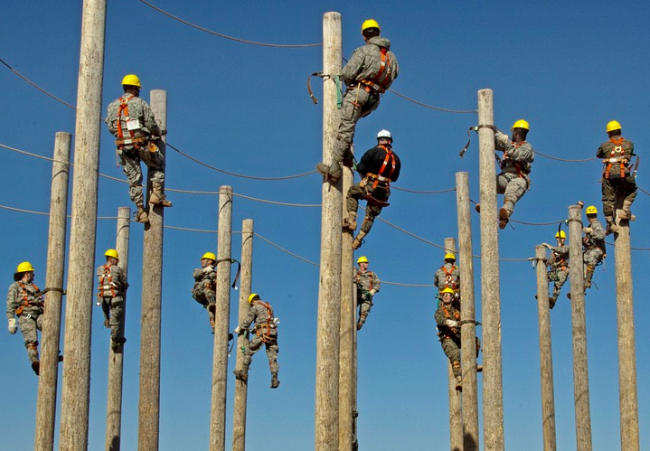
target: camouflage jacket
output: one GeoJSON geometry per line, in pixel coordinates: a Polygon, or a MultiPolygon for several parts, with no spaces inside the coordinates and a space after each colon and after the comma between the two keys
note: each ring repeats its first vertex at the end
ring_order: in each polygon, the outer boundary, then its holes
{"type": "Polygon", "coordinates": [[[380,291],[380,281],[378,277],[374,272],[370,271],[361,272],[357,269],[354,279],[354,282],[357,286],[357,297],[360,299],[364,299],[368,298],[372,299],[372,295],[370,295],[370,291],[374,289],[376,293],[380,291]]]}
{"type": "Polygon", "coordinates": [[[97,268],[98,288],[98,298],[111,297],[123,297],[129,285],[123,269],[117,265],[110,265],[108,263],[97,268]]]}
{"type": "Polygon", "coordinates": [[[549,263],[549,266],[556,270],[560,269],[564,270],[568,270],[569,254],[569,246],[556,246],[550,248],[552,254],[552,258],[549,263]]]}
{"type": "Polygon", "coordinates": [[[588,249],[594,247],[600,247],[605,253],[605,231],[601,223],[596,219],[589,223],[588,227],[592,229],[591,233],[586,234],[583,240],[583,248],[588,249]]]}
{"type": "Polygon", "coordinates": [[[390,50],[390,41],[383,37],[378,36],[372,38],[363,46],[356,49],[348,62],[343,69],[341,76],[342,81],[346,86],[364,80],[373,81],[379,73],[382,64],[381,53],[382,48],[387,50],[386,59],[386,65],[380,78],[385,80],[380,84],[387,90],[398,75],[399,69],[396,57],[390,50]]]}
{"type": "Polygon", "coordinates": [[[495,135],[495,146],[496,150],[504,151],[504,155],[501,167],[502,173],[508,173],[518,175],[522,172],[526,174],[530,173],[532,168],[532,164],[534,160],[534,151],[532,147],[528,142],[524,141],[520,143],[515,143],[509,139],[507,135],[497,132],[495,135]]]}
{"type": "Polygon", "coordinates": [[[198,268],[193,271],[193,277],[196,282],[200,282],[206,279],[213,281],[216,285],[217,272],[214,267],[210,266],[211,270],[207,271],[203,271],[208,267],[204,268],[198,268]]]}
{"type": "Polygon", "coordinates": [[[441,303],[434,315],[434,317],[441,339],[447,337],[455,337],[460,338],[461,331],[460,326],[456,327],[450,327],[445,324],[445,320],[452,320],[460,323],[460,310],[455,307],[451,303],[448,307],[441,303]]]}
{"type": "Polygon", "coordinates": [[[20,314],[27,314],[37,315],[42,312],[43,304],[43,298],[35,295],[41,290],[33,283],[27,283],[20,281],[16,281],[10,285],[7,297],[7,318],[11,319],[20,314]],[[22,311],[22,312],[18,314],[17,310],[22,311]]]}
{"type": "MultiPolygon", "coordinates": [[[[160,135],[161,131],[155,120],[153,112],[147,103],[139,97],[132,96],[131,94],[125,93],[121,98],[127,99],[127,103],[129,112],[129,118],[133,120],[137,119],[145,135],[160,135]]],[[[108,109],[107,116],[104,121],[106,123],[111,134],[118,138],[118,127],[117,125],[119,108],[121,103],[119,98],[109,104],[108,109]]],[[[126,118],[123,113],[121,119],[121,126],[124,134],[127,130],[126,118]]]]}
{"type": "Polygon", "coordinates": [[[270,335],[276,334],[276,325],[274,321],[274,315],[273,308],[267,303],[263,301],[257,300],[252,303],[246,316],[239,325],[240,329],[247,329],[253,321],[256,329],[267,330],[270,335]]]}

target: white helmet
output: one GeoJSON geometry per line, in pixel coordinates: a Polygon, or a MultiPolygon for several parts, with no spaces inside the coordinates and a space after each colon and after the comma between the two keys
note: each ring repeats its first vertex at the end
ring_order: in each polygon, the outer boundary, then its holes
{"type": "Polygon", "coordinates": [[[386,139],[390,139],[392,142],[392,136],[391,132],[385,129],[382,130],[377,133],[377,138],[378,140],[383,138],[386,139]]]}

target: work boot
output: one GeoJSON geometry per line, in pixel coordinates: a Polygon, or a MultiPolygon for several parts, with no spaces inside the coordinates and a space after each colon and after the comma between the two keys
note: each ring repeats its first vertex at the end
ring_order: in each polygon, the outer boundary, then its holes
{"type": "Polygon", "coordinates": [[[360,316],[356,326],[357,331],[361,329],[366,320],[367,316],[367,314],[362,314],[360,316]]]}
{"type": "Polygon", "coordinates": [[[480,214],[480,203],[477,203],[475,206],[475,211],[480,214]]]}
{"type": "Polygon", "coordinates": [[[126,338],[117,338],[113,339],[112,337],[111,342],[111,348],[114,353],[117,353],[121,351],[122,347],[123,344],[127,341],[126,338]]]}
{"type": "Polygon", "coordinates": [[[341,175],[341,171],[340,167],[338,163],[332,163],[331,167],[323,163],[318,163],[316,166],[317,171],[322,174],[325,178],[333,184],[338,182],[341,175]]]}
{"type": "Polygon", "coordinates": [[[586,275],[584,285],[585,289],[591,288],[592,284],[592,279],[594,271],[593,269],[588,269],[586,273],[586,275]]]}
{"type": "Polygon", "coordinates": [[[40,370],[40,362],[37,360],[33,361],[32,360],[31,366],[36,375],[39,376],[40,370]]]}
{"type": "Polygon", "coordinates": [[[476,369],[477,373],[479,372],[483,372],[483,366],[479,364],[477,364],[476,369]]]}
{"type": "Polygon", "coordinates": [[[107,319],[105,319],[104,322],[104,327],[106,328],[110,328],[109,320],[107,319]]]}
{"type": "Polygon", "coordinates": [[[357,227],[357,222],[356,220],[357,216],[355,212],[348,212],[348,213],[347,217],[343,218],[343,228],[347,228],[351,231],[355,231],[357,227]]]}
{"type": "Polygon", "coordinates": [[[460,376],[456,376],[456,387],[455,385],[456,390],[461,391],[462,391],[462,376],[458,375],[460,376]]]}
{"type": "Polygon", "coordinates": [[[554,295],[549,297],[549,308],[552,309],[553,309],[556,303],[557,299],[557,295],[555,293],[554,295]]]}
{"type": "Polygon", "coordinates": [[[274,374],[272,378],[272,380],[270,388],[273,389],[277,388],[280,384],[280,382],[278,379],[278,378],[277,374],[274,374]]]}
{"type": "Polygon", "coordinates": [[[137,210],[134,214],[134,219],[136,222],[143,223],[148,223],[149,221],[148,215],[144,208],[143,204],[141,203],[140,203],[136,205],[137,209],[137,210]]]}
{"type": "Polygon", "coordinates": [[[361,230],[357,236],[355,238],[352,243],[352,249],[356,250],[361,247],[363,243],[363,239],[366,235],[367,233],[362,230],[361,230]]]}
{"type": "Polygon", "coordinates": [[[509,218],[510,214],[508,210],[507,210],[505,206],[500,209],[498,214],[499,218],[499,228],[503,230],[509,222],[509,218]]]}
{"type": "Polygon", "coordinates": [[[171,201],[167,200],[165,196],[162,191],[162,184],[158,182],[152,182],[153,188],[152,186],[152,191],[149,200],[149,204],[162,206],[163,207],[172,207],[171,201]]]}
{"type": "Polygon", "coordinates": [[[247,382],[248,376],[247,371],[246,371],[242,369],[235,369],[233,372],[236,377],[236,379],[240,380],[243,382],[247,382]]]}

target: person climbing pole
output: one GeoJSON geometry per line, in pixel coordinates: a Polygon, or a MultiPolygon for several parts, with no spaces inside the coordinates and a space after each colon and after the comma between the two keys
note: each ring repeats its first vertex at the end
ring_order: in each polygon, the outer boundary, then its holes
{"type": "Polygon", "coordinates": [[[593,275],[596,267],[600,264],[606,256],[605,237],[605,230],[597,217],[598,212],[596,207],[592,205],[586,209],[586,215],[589,222],[588,226],[583,228],[584,235],[583,240],[584,282],[584,288],[587,289],[591,288],[593,275]]]}
{"type": "Polygon", "coordinates": [[[548,280],[554,282],[553,294],[549,298],[549,307],[553,309],[559,296],[560,292],[568,277],[569,273],[569,247],[565,245],[566,237],[566,233],[560,229],[555,235],[557,246],[552,246],[547,243],[542,243],[542,245],[551,251],[551,258],[548,263],[549,269],[547,273],[548,280]]]}
{"type": "Polygon", "coordinates": [[[601,144],[597,151],[596,157],[602,159],[604,164],[602,174],[601,183],[603,210],[603,214],[606,220],[606,235],[619,230],[614,218],[618,205],[622,209],[622,213],[618,219],[627,220],[637,219],[631,212],[630,208],[637,195],[637,187],[634,173],[630,164],[631,157],[635,156],[633,143],[622,137],[621,124],[614,120],[607,123],[606,130],[609,140],[601,144]],[[621,206],[617,201],[623,202],[621,206]]]}
{"type": "Polygon", "coordinates": [[[105,253],[106,263],[97,269],[98,285],[98,300],[101,305],[104,316],[104,326],[111,329],[111,349],[116,353],[123,349],[123,344],[127,341],[124,337],[124,297],[129,285],[123,269],[119,265],[119,256],[117,250],[113,249],[108,249],[105,253]]]}
{"type": "Polygon", "coordinates": [[[332,183],[337,183],[341,174],[340,162],[347,166],[352,167],[353,154],[351,150],[357,121],[362,117],[367,116],[379,106],[381,96],[391,85],[398,75],[399,69],[396,57],[390,50],[391,43],[387,38],[380,36],[381,31],[378,23],[373,19],[368,19],[362,23],[361,32],[366,45],[356,49],[351,58],[342,71],[341,80],[347,87],[342,103],[339,127],[330,165],[323,163],[318,163],[316,169],[332,183]]]}
{"type": "Polygon", "coordinates": [[[398,180],[401,168],[401,162],[398,156],[392,149],[393,135],[387,130],[381,130],[377,136],[378,145],[370,149],[364,154],[356,168],[362,178],[360,182],[351,186],[348,190],[346,198],[347,215],[343,220],[343,228],[355,232],[357,225],[357,212],[359,201],[365,199],[367,203],[365,215],[360,231],[352,242],[352,248],[356,250],[362,245],[364,237],[370,232],[376,216],[380,214],[383,208],[389,205],[388,200],[390,196],[390,183],[398,180]]]}
{"type": "Polygon", "coordinates": [[[438,288],[439,292],[438,298],[441,300],[442,291],[446,288],[451,288],[454,292],[454,297],[455,301],[458,301],[460,297],[460,269],[455,265],[456,257],[453,253],[446,253],[444,257],[444,263],[436,272],[434,276],[434,285],[438,288]]]}
{"type": "Polygon", "coordinates": [[[360,330],[366,321],[371,309],[373,305],[373,296],[380,291],[380,281],[377,275],[373,272],[368,270],[369,262],[366,256],[360,256],[357,262],[358,268],[354,277],[354,282],[357,288],[357,305],[359,309],[359,314],[356,329],[360,330]]]}
{"type": "Polygon", "coordinates": [[[122,83],[124,94],[109,104],[107,116],[105,120],[109,130],[116,138],[117,153],[129,184],[129,194],[137,209],[134,215],[136,221],[142,223],[149,223],[148,214],[144,206],[144,199],[142,186],[143,176],[140,161],[144,162],[150,170],[152,189],[148,204],[171,208],[172,204],[163,194],[163,187],[165,179],[165,163],[161,148],[162,143],[161,136],[166,134],[166,130],[161,130],[155,120],[153,112],[147,103],[139,97],[141,86],[140,80],[135,74],[129,74],[123,78],[122,83]]]}
{"type": "Polygon", "coordinates": [[[194,270],[193,275],[195,282],[192,291],[192,297],[208,311],[209,320],[212,332],[214,335],[216,302],[216,281],[217,277],[216,266],[216,255],[211,252],[206,252],[202,257],[200,261],[201,267],[194,270]]]}
{"type": "Polygon", "coordinates": [[[15,334],[19,327],[24,339],[24,343],[27,350],[27,354],[34,372],[39,375],[40,365],[38,347],[38,330],[42,329],[44,302],[39,289],[34,283],[34,269],[30,262],[25,261],[19,264],[13,277],[14,281],[8,289],[7,302],[8,329],[11,334],[15,334]]]}
{"type": "Polygon", "coordinates": [[[248,343],[243,352],[244,353],[242,368],[233,370],[236,378],[244,382],[248,381],[248,370],[252,360],[252,356],[260,349],[263,344],[266,346],[266,351],[269,363],[270,371],[272,376],[271,387],[273,389],[277,388],[280,384],[278,377],[279,367],[277,360],[277,356],[279,351],[277,327],[279,323],[278,319],[274,317],[273,309],[269,303],[262,301],[258,294],[252,293],[248,299],[250,306],[248,313],[241,323],[235,329],[233,333],[239,335],[243,334],[249,327],[251,323],[255,323],[252,332],[254,336],[248,343]]]}

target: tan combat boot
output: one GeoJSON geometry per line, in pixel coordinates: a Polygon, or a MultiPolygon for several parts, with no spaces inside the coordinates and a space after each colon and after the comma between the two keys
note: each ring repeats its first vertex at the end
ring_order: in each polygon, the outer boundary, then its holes
{"type": "Polygon", "coordinates": [[[357,227],[357,214],[355,211],[351,211],[347,213],[347,218],[346,216],[343,220],[343,228],[345,228],[351,231],[355,231],[357,227]]]}
{"type": "Polygon", "coordinates": [[[149,200],[149,204],[155,205],[159,205],[163,207],[171,207],[172,205],[171,201],[167,200],[165,196],[162,191],[162,184],[157,182],[153,182],[152,192],[149,200]]]}
{"type": "Polygon", "coordinates": [[[366,235],[367,233],[362,230],[361,230],[355,238],[352,243],[352,249],[356,250],[361,247],[363,243],[363,239],[366,235]]]}
{"type": "Polygon", "coordinates": [[[136,222],[143,223],[148,223],[149,221],[148,215],[144,208],[143,202],[139,202],[141,203],[136,204],[137,210],[134,214],[134,219],[136,222]]]}
{"type": "Polygon", "coordinates": [[[280,384],[277,373],[272,375],[271,389],[276,389],[280,384]]]}

